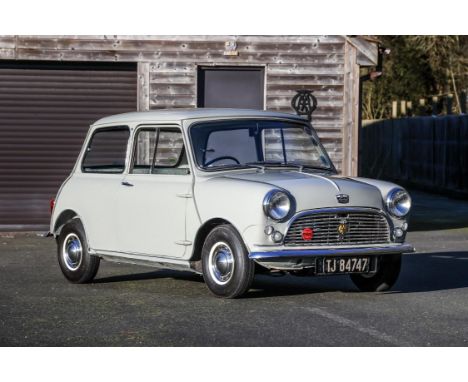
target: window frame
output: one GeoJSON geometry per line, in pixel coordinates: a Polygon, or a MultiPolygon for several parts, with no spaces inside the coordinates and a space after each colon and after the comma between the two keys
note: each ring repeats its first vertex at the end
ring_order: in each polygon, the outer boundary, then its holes
{"type": "Polygon", "coordinates": [[[128,174],[133,175],[189,175],[191,172],[190,163],[187,156],[188,166],[186,173],[162,174],[155,173],[152,171],[156,168],[169,169],[176,169],[180,164],[185,153],[187,155],[187,147],[182,128],[178,125],[168,125],[140,125],[135,128],[133,135],[132,149],[131,153],[129,169],[128,170],[128,174]],[[159,141],[159,135],[161,130],[174,131],[179,132],[181,135],[183,143],[183,146],[179,157],[177,163],[172,166],[154,166],[156,158],[157,152],[157,148],[159,141]],[[156,137],[155,148],[151,165],[149,173],[137,173],[133,172],[135,164],[136,158],[136,150],[138,142],[138,134],[142,131],[156,131],[156,137]]]}
{"type": "Polygon", "coordinates": [[[83,174],[111,174],[117,175],[125,173],[126,168],[127,168],[128,148],[129,143],[132,137],[131,130],[129,126],[125,125],[117,125],[115,126],[109,126],[97,128],[93,131],[91,135],[86,144],[86,146],[80,162],[80,169],[83,174]],[[101,171],[93,171],[85,170],[84,162],[87,156],[89,149],[96,134],[108,131],[118,131],[121,130],[127,130],[128,134],[127,142],[125,150],[124,165],[122,171],[117,172],[101,171]]]}

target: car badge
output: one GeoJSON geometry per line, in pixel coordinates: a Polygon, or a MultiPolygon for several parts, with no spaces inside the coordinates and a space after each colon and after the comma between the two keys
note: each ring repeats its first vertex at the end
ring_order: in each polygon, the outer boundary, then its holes
{"type": "Polygon", "coordinates": [[[339,224],[337,229],[339,234],[342,239],[347,232],[348,230],[348,225],[346,221],[344,222],[342,222],[339,224]]]}
{"type": "Polygon", "coordinates": [[[349,195],[345,194],[338,194],[337,196],[336,194],[337,201],[342,204],[350,203],[349,202],[349,195]]]}

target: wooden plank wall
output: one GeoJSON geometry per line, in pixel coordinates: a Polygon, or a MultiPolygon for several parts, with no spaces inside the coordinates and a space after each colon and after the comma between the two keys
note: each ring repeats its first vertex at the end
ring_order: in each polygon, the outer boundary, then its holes
{"type": "Polygon", "coordinates": [[[345,49],[344,84],[343,129],[343,153],[342,166],[341,170],[343,174],[356,176],[358,173],[358,139],[359,133],[358,128],[359,100],[359,66],[357,63],[357,50],[352,44],[346,44],[345,49]]]}
{"type": "MultiPolygon", "coordinates": [[[[138,104],[140,110],[177,107],[195,107],[197,103],[197,65],[265,66],[265,109],[292,112],[290,101],[297,89],[312,89],[318,100],[318,107],[313,116],[313,123],[337,167],[349,174],[355,167],[350,165],[349,143],[343,144],[343,140],[355,139],[349,129],[349,118],[353,118],[354,111],[344,107],[345,103],[354,102],[345,93],[345,46],[350,46],[344,36],[225,36],[0,36],[0,59],[76,61],[138,62],[138,104]],[[238,56],[227,56],[223,55],[226,41],[236,41],[238,56]],[[347,156],[344,160],[344,146],[348,146],[347,156]]],[[[348,92],[354,86],[347,84],[348,92]]],[[[354,76],[347,81],[357,81],[354,76]]]]}

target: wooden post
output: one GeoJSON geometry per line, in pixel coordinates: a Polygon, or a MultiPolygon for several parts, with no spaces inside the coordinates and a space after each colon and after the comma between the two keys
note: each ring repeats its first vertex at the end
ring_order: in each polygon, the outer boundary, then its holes
{"type": "Polygon", "coordinates": [[[466,114],[467,112],[467,93],[466,91],[462,91],[460,95],[460,106],[461,110],[459,111],[463,114],[466,114]]]}
{"type": "Polygon", "coordinates": [[[452,113],[453,98],[453,94],[448,94],[446,98],[446,109],[447,115],[451,115],[452,113]]]}
{"type": "Polygon", "coordinates": [[[359,66],[357,62],[357,48],[348,42],[345,45],[344,87],[343,136],[342,146],[343,150],[342,174],[349,176],[357,176],[358,170],[358,140],[359,132],[358,128],[359,104],[359,66]]]}
{"type": "Polygon", "coordinates": [[[420,98],[418,104],[417,111],[417,115],[418,115],[422,116],[427,115],[426,99],[424,98],[420,98]]]}
{"type": "Polygon", "coordinates": [[[438,98],[437,96],[433,96],[432,99],[432,115],[438,115],[438,107],[437,102],[438,104],[438,98]]]}
{"type": "Polygon", "coordinates": [[[150,64],[147,62],[139,62],[137,70],[138,72],[137,98],[138,102],[137,105],[138,111],[149,111],[150,95],[149,72],[150,64]]]}
{"type": "Polygon", "coordinates": [[[412,101],[407,101],[406,104],[407,114],[408,116],[412,116],[413,114],[413,110],[412,101]]]}
{"type": "Polygon", "coordinates": [[[407,101],[403,100],[401,101],[400,102],[400,112],[401,116],[405,117],[407,113],[406,112],[406,102],[407,101]]]}
{"type": "Polygon", "coordinates": [[[397,101],[392,101],[392,118],[397,118],[398,114],[397,101]]]}

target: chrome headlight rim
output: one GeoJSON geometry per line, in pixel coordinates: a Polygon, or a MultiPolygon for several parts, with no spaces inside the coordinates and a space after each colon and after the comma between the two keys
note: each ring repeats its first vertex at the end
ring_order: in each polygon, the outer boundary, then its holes
{"type": "Polygon", "coordinates": [[[386,206],[387,210],[392,216],[396,218],[401,219],[405,218],[409,214],[412,205],[412,201],[409,193],[404,189],[400,187],[395,187],[388,192],[386,199],[386,206]],[[396,200],[397,194],[402,192],[408,197],[409,204],[407,208],[405,206],[405,210],[401,211],[398,206],[395,202],[396,200]]]}
{"type": "Polygon", "coordinates": [[[271,219],[277,222],[283,222],[287,220],[294,214],[295,208],[295,203],[294,199],[291,194],[284,190],[274,189],[268,192],[265,196],[263,200],[263,209],[266,216],[271,219]],[[289,207],[287,212],[280,215],[276,214],[276,217],[272,212],[272,207],[271,203],[274,197],[278,197],[278,193],[286,197],[289,203],[289,207]]]}

